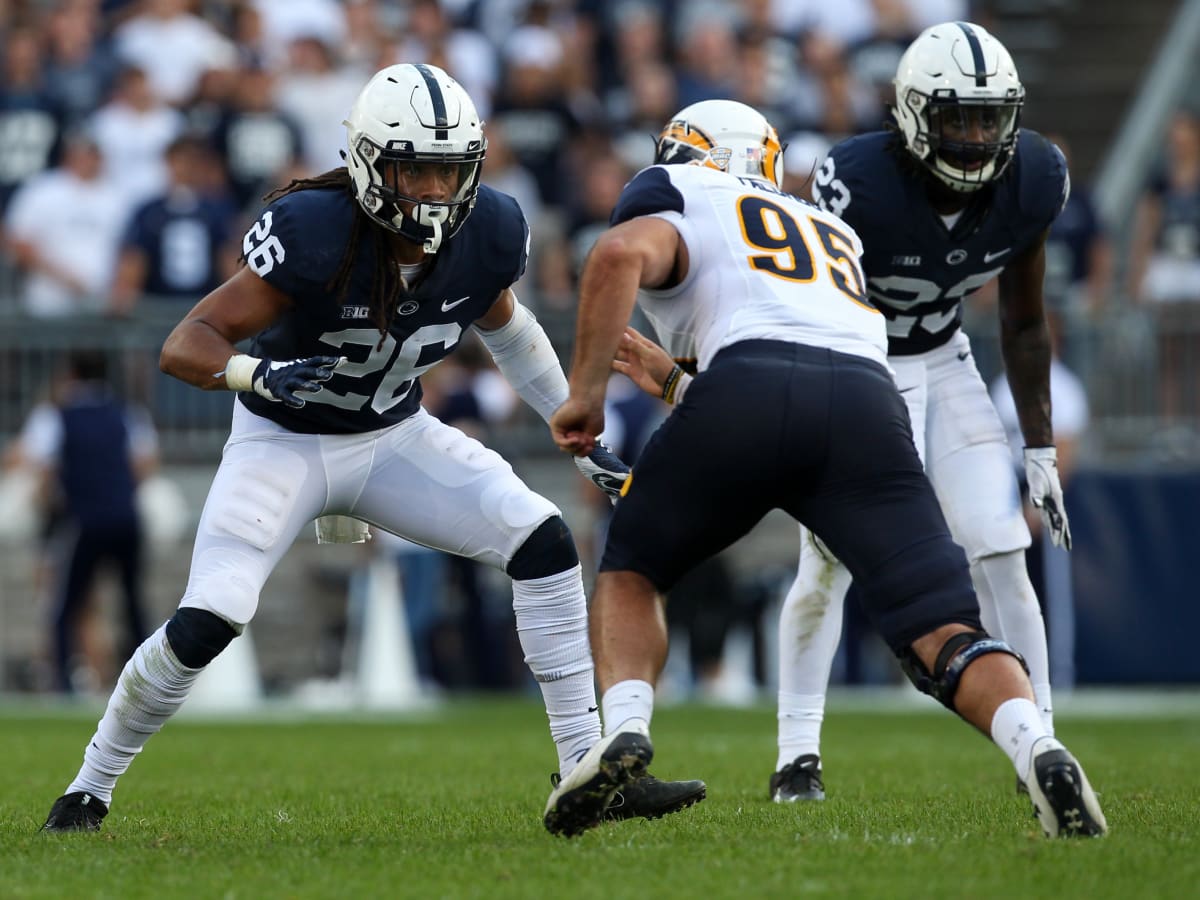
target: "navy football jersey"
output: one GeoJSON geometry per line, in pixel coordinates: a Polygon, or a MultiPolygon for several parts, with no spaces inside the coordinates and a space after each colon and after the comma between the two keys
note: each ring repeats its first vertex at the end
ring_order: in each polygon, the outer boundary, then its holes
{"type": "Polygon", "coordinates": [[[914,170],[889,144],[900,139],[889,132],[875,132],[846,140],[833,147],[817,174],[813,190],[819,206],[838,215],[856,230],[864,245],[863,265],[871,299],[888,320],[889,355],[912,355],[944,344],[961,325],[961,301],[1000,273],[1007,263],[1037,242],[1062,209],[1071,190],[1065,161],[1060,151],[1037,132],[1021,130],[1014,159],[1000,180],[976,193],[950,229],[927,200],[925,174],[914,170]]]}
{"type": "Polygon", "coordinates": [[[403,294],[383,344],[368,307],[376,263],[373,238],[360,240],[343,303],[328,287],[339,269],[358,207],[354,198],[339,190],[305,190],[281,197],[270,204],[244,237],[243,248],[249,268],[292,299],[292,307],[253,340],[251,354],[280,361],[322,355],[347,357],[349,361],[316,394],[305,394],[306,406],[296,410],[247,391],[238,395],[250,410],[300,433],[354,433],[380,429],[414,414],[422,398],[418,377],[455,349],[469,325],[488,311],[500,293],[520,278],[526,268],[529,228],[515,199],[481,185],[476,206],[456,235],[444,242],[415,290],[403,294]]]}

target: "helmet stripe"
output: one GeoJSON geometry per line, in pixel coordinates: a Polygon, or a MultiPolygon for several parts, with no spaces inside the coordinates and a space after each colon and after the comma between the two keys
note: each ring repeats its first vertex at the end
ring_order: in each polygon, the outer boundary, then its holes
{"type": "MultiPolygon", "coordinates": [[[[427,65],[423,64],[416,64],[415,67],[422,76],[429,91],[435,118],[435,127],[439,129],[445,129],[449,128],[445,99],[435,77],[427,65]]],[[[439,134],[437,139],[445,139],[447,135],[439,134]]]]}
{"type": "Polygon", "coordinates": [[[985,87],[987,83],[986,66],[981,42],[969,23],[961,22],[956,23],[965,34],[971,51],[975,68],[975,82],[977,87],[985,87]]]}

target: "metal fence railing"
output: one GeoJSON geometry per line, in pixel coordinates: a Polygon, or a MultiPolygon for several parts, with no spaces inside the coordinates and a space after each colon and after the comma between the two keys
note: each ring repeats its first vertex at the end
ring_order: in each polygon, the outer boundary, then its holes
{"type": "MultiPolygon", "coordinates": [[[[1097,318],[1071,323],[1061,342],[1063,360],[1082,378],[1089,396],[1091,423],[1081,461],[1105,466],[1200,465],[1200,307],[1199,303],[1149,308],[1121,306],[1097,318]]],[[[73,317],[59,320],[34,319],[14,313],[0,316],[0,441],[6,442],[17,433],[33,405],[48,396],[56,368],[71,348],[99,349],[108,355],[110,372],[124,395],[150,409],[158,428],[165,462],[196,462],[216,459],[228,431],[232,397],[226,392],[203,392],[159,372],[158,357],[163,340],[188,307],[165,303],[147,304],[130,320],[73,317]]],[[[971,336],[981,373],[989,380],[1002,370],[995,310],[973,309],[969,300],[966,327],[971,336]]],[[[542,421],[523,407],[514,424],[498,436],[504,452],[528,455],[553,454],[542,421]]],[[[565,362],[569,362],[574,323],[570,312],[540,314],[541,319],[565,362]]]]}

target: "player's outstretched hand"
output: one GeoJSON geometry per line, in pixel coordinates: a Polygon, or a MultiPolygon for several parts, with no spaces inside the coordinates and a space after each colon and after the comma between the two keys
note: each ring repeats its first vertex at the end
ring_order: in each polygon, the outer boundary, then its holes
{"type": "Polygon", "coordinates": [[[603,400],[598,404],[590,404],[570,396],[550,417],[549,423],[553,439],[560,449],[577,456],[588,456],[596,447],[596,436],[602,432],[604,425],[603,400]]]}
{"type": "Polygon", "coordinates": [[[1044,526],[1048,531],[1055,546],[1062,546],[1067,550],[1071,550],[1071,536],[1064,504],[1064,498],[1058,471],[1056,447],[1024,448],[1025,467],[1030,499],[1035,508],[1040,511],[1044,526]]]}
{"type": "Polygon", "coordinates": [[[346,361],[345,357],[316,356],[308,358],[286,361],[274,361],[268,358],[262,359],[254,371],[252,381],[254,392],[271,401],[281,402],[292,408],[302,408],[307,401],[300,394],[313,393],[321,389],[321,385],[332,377],[336,369],[346,361]]]}
{"type": "Polygon", "coordinates": [[[611,365],[614,370],[627,376],[642,390],[655,397],[661,397],[665,381],[675,365],[674,361],[663,348],[643,335],[632,327],[627,327],[621,339],[616,357],[611,365]]]}
{"type": "Polygon", "coordinates": [[[588,456],[575,456],[574,460],[581,473],[609,496],[611,502],[615,504],[620,495],[623,486],[630,473],[630,467],[618,457],[602,441],[596,441],[594,450],[588,456]]]}

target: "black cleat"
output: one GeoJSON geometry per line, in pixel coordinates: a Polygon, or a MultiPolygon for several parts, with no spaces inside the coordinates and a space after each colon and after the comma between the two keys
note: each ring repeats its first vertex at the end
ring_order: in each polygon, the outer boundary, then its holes
{"type": "Polygon", "coordinates": [[[605,820],[621,820],[640,817],[650,820],[657,819],[693,806],[706,798],[706,784],[699,780],[675,781],[662,781],[648,773],[642,777],[618,789],[604,814],[605,820]]]}
{"type": "Polygon", "coordinates": [[[1107,824],[1096,797],[1080,765],[1067,750],[1060,745],[1033,754],[1030,776],[1025,782],[1035,815],[1047,837],[1092,837],[1107,833],[1107,824]]]}
{"type": "Polygon", "coordinates": [[[55,801],[46,821],[40,830],[50,832],[61,833],[85,831],[99,831],[103,819],[108,813],[107,806],[91,794],[84,792],[73,792],[62,796],[55,801]]]}
{"type": "Polygon", "coordinates": [[[545,827],[552,833],[572,837],[598,825],[618,790],[643,776],[653,756],[653,748],[649,737],[638,732],[621,732],[602,739],[589,750],[566,778],[559,780],[548,800],[543,819],[545,827]]]}
{"type": "Polygon", "coordinates": [[[819,755],[813,754],[803,754],[772,775],[769,782],[769,793],[772,800],[777,803],[791,803],[799,801],[817,801],[825,799],[819,755]]]}

